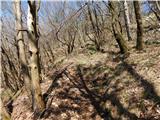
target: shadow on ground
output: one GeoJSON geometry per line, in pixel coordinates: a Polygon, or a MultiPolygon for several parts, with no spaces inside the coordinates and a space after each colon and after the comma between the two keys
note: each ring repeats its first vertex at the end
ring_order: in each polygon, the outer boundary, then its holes
{"type": "MultiPolygon", "coordinates": [[[[155,120],[160,118],[155,111],[150,110],[148,114],[147,108],[142,101],[147,100],[152,101],[152,109],[156,105],[160,104],[160,96],[158,96],[154,89],[154,86],[146,79],[142,76],[134,69],[133,65],[127,63],[124,59],[118,58],[120,62],[114,63],[118,65],[112,68],[108,66],[104,63],[99,62],[98,64],[90,66],[79,65],[69,70],[67,68],[60,71],[60,75],[58,75],[58,79],[54,80],[54,85],[61,76],[63,82],[63,79],[67,79],[66,81],[61,83],[60,87],[56,87],[52,84],[49,89],[50,89],[50,93],[46,93],[48,98],[46,102],[49,100],[49,95],[52,91],[56,89],[60,89],[56,94],[52,96],[52,98],[57,97],[61,102],[56,110],[50,103],[44,116],[46,117],[54,115],[59,117],[62,113],[66,113],[66,119],[70,119],[72,116],[69,111],[73,111],[79,115],[78,119],[94,119],[98,120],[101,118],[105,120],[119,120],[123,118],[130,120],[155,120]],[[127,92],[128,86],[126,85],[131,84],[129,77],[125,78],[128,79],[128,84],[127,84],[123,83],[124,76],[131,76],[132,82],[134,82],[138,87],[143,88],[143,93],[139,93],[141,97],[134,98],[138,101],[134,101],[135,107],[139,112],[132,111],[127,100],[125,101],[127,105],[122,102],[121,94],[126,90],[127,92]],[[90,105],[94,108],[89,111],[90,105]],[[62,101],[65,100],[65,102],[62,101]],[[145,106],[145,111],[144,109],[145,106]]],[[[133,97],[129,96],[128,99],[133,97]]],[[[59,119],[63,119],[60,116],[59,119]]]]}

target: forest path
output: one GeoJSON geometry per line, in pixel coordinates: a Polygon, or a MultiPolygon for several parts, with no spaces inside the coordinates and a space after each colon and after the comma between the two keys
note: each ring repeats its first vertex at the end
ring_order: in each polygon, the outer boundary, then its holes
{"type": "MultiPolygon", "coordinates": [[[[66,70],[65,74],[60,77],[56,83],[53,90],[48,97],[47,108],[44,116],[46,117],[45,120],[104,120],[109,118],[112,119],[122,119],[126,120],[145,119],[160,120],[160,47],[153,46],[149,46],[142,52],[138,52],[132,49],[131,53],[128,58],[123,60],[123,57],[117,53],[113,52],[103,53],[96,53],[90,56],[82,54],[75,57],[74,58],[71,56],[64,60],[62,64],[58,67],[59,69],[71,63],[72,63],[66,70]]],[[[30,107],[27,102],[28,99],[25,93],[24,95],[19,96],[13,105],[14,107],[12,114],[12,118],[15,120],[29,120],[33,118],[33,113],[29,109],[30,107]]],[[[49,77],[46,77],[41,85],[43,93],[45,93],[53,81],[53,76],[57,73],[53,72],[49,77]]]]}

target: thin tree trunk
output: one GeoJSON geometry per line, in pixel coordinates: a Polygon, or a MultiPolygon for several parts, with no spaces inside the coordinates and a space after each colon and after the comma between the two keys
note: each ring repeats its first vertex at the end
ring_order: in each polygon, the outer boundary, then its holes
{"type": "MultiPolygon", "coordinates": [[[[11,83],[9,77],[7,73],[6,65],[3,64],[5,60],[4,61],[4,57],[2,54],[1,59],[1,63],[2,63],[1,67],[4,78],[4,80],[5,86],[9,88],[12,92],[15,92],[16,90],[12,84],[11,83]]],[[[3,53],[3,48],[2,51],[3,53]]]]}
{"type": "Polygon", "coordinates": [[[18,72],[16,68],[14,63],[13,62],[10,58],[7,51],[3,48],[3,46],[1,47],[2,53],[5,55],[6,59],[7,63],[8,61],[8,66],[13,80],[11,81],[14,81],[13,85],[14,83],[14,87],[16,87],[15,91],[16,91],[22,86],[19,86],[18,81],[18,72]]]}
{"type": "Polygon", "coordinates": [[[27,21],[28,29],[29,45],[30,61],[29,65],[30,67],[32,85],[33,95],[33,108],[36,114],[39,115],[45,108],[45,104],[42,96],[40,84],[40,73],[39,56],[38,43],[39,37],[37,27],[38,27],[37,18],[37,13],[39,8],[37,9],[35,1],[30,1],[28,0],[28,16],[27,21]]]}
{"type": "Polygon", "coordinates": [[[131,36],[130,27],[130,23],[129,14],[128,5],[126,0],[124,0],[123,3],[124,13],[125,25],[127,33],[128,41],[132,40],[131,36]]]}
{"type": "Polygon", "coordinates": [[[95,38],[93,40],[97,51],[100,51],[101,49],[101,48],[98,38],[99,40],[99,34],[98,36],[99,32],[97,28],[99,27],[98,26],[96,23],[97,18],[96,20],[96,14],[94,10],[94,14],[90,7],[90,3],[89,2],[87,6],[88,8],[88,13],[91,24],[94,31],[94,34],[95,38]],[[94,15],[94,16],[93,17],[93,15],[94,15]]]}
{"type": "Polygon", "coordinates": [[[114,1],[109,1],[108,6],[109,4],[110,11],[112,15],[112,27],[114,35],[115,38],[119,46],[120,50],[120,51],[122,54],[127,52],[128,50],[126,43],[120,31],[120,27],[118,22],[119,20],[118,21],[118,16],[115,9],[114,1]]]}
{"type": "Polygon", "coordinates": [[[52,50],[51,46],[49,42],[45,43],[47,44],[51,57],[52,58],[50,58],[52,63],[54,63],[55,59],[55,57],[52,50]]]}
{"type": "Polygon", "coordinates": [[[136,46],[137,50],[142,50],[143,48],[143,32],[142,19],[141,14],[140,5],[139,1],[135,1],[133,2],[134,4],[135,14],[137,25],[137,41],[136,46]]]}
{"type": "Polygon", "coordinates": [[[21,0],[15,0],[15,7],[16,23],[16,33],[17,31],[16,39],[18,46],[18,53],[19,57],[18,55],[20,61],[21,67],[22,72],[24,81],[25,83],[26,89],[28,93],[29,96],[31,96],[31,83],[30,79],[29,72],[27,64],[26,56],[25,51],[24,40],[22,31],[19,31],[23,29],[22,24],[22,19],[21,4],[21,0]]]}

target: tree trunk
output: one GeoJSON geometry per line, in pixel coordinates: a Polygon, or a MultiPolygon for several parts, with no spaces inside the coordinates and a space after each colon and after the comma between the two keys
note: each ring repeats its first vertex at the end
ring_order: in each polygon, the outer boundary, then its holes
{"type": "Polygon", "coordinates": [[[39,56],[38,43],[39,37],[37,27],[38,27],[37,18],[37,13],[39,8],[36,7],[36,2],[34,1],[28,1],[28,14],[27,23],[28,29],[29,45],[30,60],[29,62],[30,70],[32,85],[33,97],[32,95],[33,103],[33,108],[35,112],[35,113],[39,115],[45,108],[45,104],[42,96],[40,84],[40,73],[39,56]]]}
{"type": "Polygon", "coordinates": [[[99,30],[97,22],[98,22],[96,16],[97,18],[97,14],[94,8],[94,14],[93,11],[91,9],[90,3],[89,1],[87,5],[88,9],[88,13],[90,21],[91,22],[92,28],[94,32],[94,39],[92,40],[94,43],[97,51],[101,51],[100,39],[99,35],[100,37],[99,33],[99,30]]]}
{"type": "Polygon", "coordinates": [[[108,3],[112,17],[112,27],[114,35],[115,38],[119,46],[120,50],[120,51],[122,54],[127,52],[128,50],[126,43],[120,31],[119,21],[118,23],[119,20],[118,19],[117,11],[116,13],[114,2],[113,1],[109,1],[109,3],[108,3]]]}
{"type": "Polygon", "coordinates": [[[123,3],[124,13],[125,25],[127,33],[128,41],[132,40],[131,36],[130,27],[130,23],[129,14],[128,5],[126,0],[124,0],[123,3]]]}
{"type": "Polygon", "coordinates": [[[15,9],[16,25],[15,23],[16,27],[16,33],[17,31],[16,39],[18,46],[17,44],[18,48],[18,55],[21,66],[22,73],[25,84],[26,90],[27,91],[29,96],[31,96],[31,83],[30,79],[29,72],[27,64],[26,56],[25,51],[24,41],[23,34],[21,30],[23,29],[22,24],[22,18],[21,5],[21,1],[19,0],[15,0],[15,9]]]}
{"type": "Polygon", "coordinates": [[[143,48],[143,32],[142,19],[141,14],[140,5],[139,1],[135,1],[133,2],[134,4],[135,14],[137,25],[137,41],[136,46],[137,50],[142,50],[143,48]]]}

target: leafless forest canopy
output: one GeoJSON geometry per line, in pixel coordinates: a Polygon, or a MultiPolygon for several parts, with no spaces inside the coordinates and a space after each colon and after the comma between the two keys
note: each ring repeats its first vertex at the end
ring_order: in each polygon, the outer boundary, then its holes
{"type": "Polygon", "coordinates": [[[35,119],[52,120],[139,120],[160,120],[160,1],[157,0],[153,1],[146,0],[142,1],[114,1],[110,0],[102,1],[63,1],[27,0],[23,1],[19,0],[1,1],[1,89],[1,118],[4,120],[31,120],[35,119]]]}

